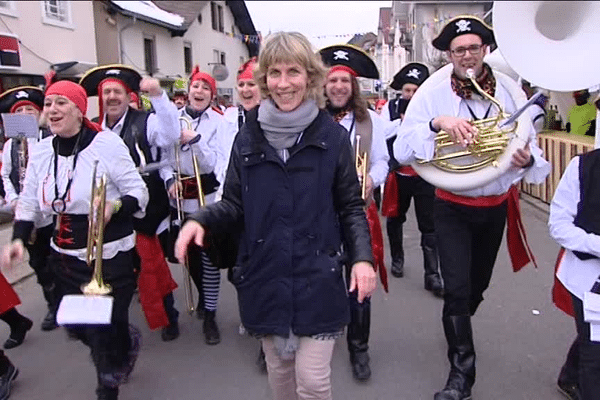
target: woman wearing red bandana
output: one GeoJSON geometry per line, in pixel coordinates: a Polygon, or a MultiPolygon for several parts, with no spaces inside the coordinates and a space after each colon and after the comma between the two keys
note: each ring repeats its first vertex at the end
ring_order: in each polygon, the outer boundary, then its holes
{"type": "Polygon", "coordinates": [[[108,326],[79,325],[67,327],[70,333],[90,348],[93,362],[96,368],[98,386],[96,391],[99,399],[117,399],[119,385],[125,382],[132,371],[139,351],[140,341],[139,330],[129,323],[128,311],[135,287],[135,276],[132,265],[135,242],[132,217],[143,215],[148,199],[148,191],[130,156],[128,149],[118,136],[109,131],[98,132],[100,127],[86,119],[87,99],[85,90],[79,85],[69,81],[58,81],[46,89],[43,112],[53,135],[41,141],[32,152],[24,184],[17,207],[12,242],[3,250],[1,262],[4,268],[23,257],[24,244],[30,236],[36,218],[40,213],[51,215],[57,220],[52,240],[49,264],[55,273],[59,295],[80,294],[82,285],[91,281],[93,272],[86,260],[88,221],[92,180],[104,174],[107,178],[103,259],[103,279],[113,288],[110,294],[114,299],[111,322],[108,326]],[[91,176],[96,163],[97,176],[91,176]]]}
{"type": "MultiPolygon", "coordinates": [[[[215,78],[202,71],[196,65],[189,79],[188,105],[179,110],[180,117],[189,121],[189,126],[182,126],[180,142],[178,146],[181,174],[185,177],[194,177],[192,153],[196,156],[201,174],[202,188],[206,204],[212,204],[216,198],[216,192],[220,184],[215,173],[218,158],[221,152],[217,130],[223,118],[220,109],[212,108],[211,104],[217,93],[215,78]]],[[[218,266],[214,265],[209,255],[204,249],[194,246],[191,250],[192,254],[189,258],[189,271],[200,296],[196,310],[198,319],[203,319],[203,332],[206,344],[215,345],[220,342],[220,334],[216,321],[216,313],[220,284],[220,272],[218,266]]],[[[170,161],[169,165],[161,170],[161,176],[165,180],[171,200],[172,230],[173,238],[177,233],[177,225],[173,224],[178,221],[176,206],[176,190],[175,171],[178,167],[174,147],[165,148],[165,158],[170,161]]],[[[195,179],[185,179],[185,186],[181,187],[183,195],[182,206],[185,214],[196,212],[199,208],[195,179]]]]}
{"type": "MultiPolygon", "coordinates": [[[[509,250],[514,270],[520,269],[532,259],[524,244],[517,239],[524,233],[519,229],[518,194],[514,185],[524,178],[531,183],[541,183],[549,173],[550,167],[536,143],[534,127],[529,123],[528,145],[512,154],[511,168],[495,180],[483,186],[458,192],[453,192],[437,189],[434,204],[434,217],[442,277],[444,281],[444,303],[442,320],[447,342],[450,371],[445,387],[435,395],[434,400],[462,400],[471,398],[471,389],[475,381],[475,353],[471,320],[483,298],[483,294],[490,282],[493,268],[506,223],[509,250]]],[[[469,121],[495,115],[498,111],[490,101],[480,96],[467,78],[467,71],[472,69],[481,87],[499,101],[506,112],[515,112],[516,106],[507,88],[507,77],[495,74],[482,60],[494,38],[492,29],[480,19],[470,16],[458,16],[448,22],[433,44],[438,50],[445,51],[453,66],[452,76],[426,91],[421,88],[415,93],[394,144],[394,156],[400,164],[409,164],[418,159],[429,160],[433,157],[435,134],[443,129],[459,144],[465,146],[474,140],[478,131],[469,121]]]]}

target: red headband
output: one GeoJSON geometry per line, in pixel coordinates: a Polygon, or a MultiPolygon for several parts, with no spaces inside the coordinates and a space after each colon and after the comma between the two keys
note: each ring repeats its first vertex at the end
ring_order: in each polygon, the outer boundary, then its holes
{"type": "Polygon", "coordinates": [[[36,109],[41,112],[41,111],[40,107],[36,104],[29,100],[21,100],[19,101],[18,101],[10,108],[9,113],[15,113],[18,108],[26,105],[30,105],[34,107],[36,109]]]}
{"type": "Polygon", "coordinates": [[[254,79],[253,75],[253,71],[256,63],[256,59],[252,58],[242,65],[238,71],[237,80],[237,81],[244,80],[252,80],[254,79]]]}
{"type": "Polygon", "coordinates": [[[104,84],[109,83],[115,83],[120,85],[123,87],[127,94],[130,94],[130,96],[134,93],[125,82],[116,78],[110,77],[104,79],[98,84],[97,89],[99,100],[99,124],[103,124],[102,123],[104,117],[103,100],[103,88],[104,84]]]}
{"type": "Polygon", "coordinates": [[[63,80],[54,83],[47,88],[45,94],[46,96],[51,95],[60,95],[65,97],[72,101],[82,113],[85,117],[87,110],[87,96],[84,88],[78,84],[67,80],[63,80]]]}
{"type": "Polygon", "coordinates": [[[332,67],[331,67],[329,71],[328,75],[334,72],[338,71],[342,71],[347,72],[354,77],[358,77],[358,74],[351,68],[347,66],[343,65],[336,65],[332,67]]]}
{"type": "Polygon", "coordinates": [[[199,70],[199,66],[196,65],[193,70],[189,80],[189,84],[191,87],[191,85],[194,81],[201,80],[205,82],[210,86],[212,95],[216,95],[217,90],[216,89],[216,82],[214,78],[210,75],[199,70]]]}

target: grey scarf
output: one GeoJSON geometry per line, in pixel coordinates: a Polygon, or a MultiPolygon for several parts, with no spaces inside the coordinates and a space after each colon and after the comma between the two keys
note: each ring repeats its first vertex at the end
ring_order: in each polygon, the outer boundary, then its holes
{"type": "Polygon", "coordinates": [[[293,146],[297,141],[299,136],[314,120],[317,116],[319,111],[315,101],[311,99],[305,101],[292,111],[288,112],[284,112],[279,110],[271,98],[268,98],[260,103],[257,120],[264,132],[265,137],[271,146],[278,150],[284,150],[293,146]]]}

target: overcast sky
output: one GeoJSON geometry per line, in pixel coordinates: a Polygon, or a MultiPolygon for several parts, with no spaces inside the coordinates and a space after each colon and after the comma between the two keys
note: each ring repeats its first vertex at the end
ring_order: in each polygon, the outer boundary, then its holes
{"type": "Polygon", "coordinates": [[[391,7],[393,1],[245,1],[256,29],[266,36],[268,32],[285,31],[297,31],[305,34],[317,49],[332,44],[345,43],[351,39],[353,34],[371,32],[377,34],[380,7],[391,7]]]}

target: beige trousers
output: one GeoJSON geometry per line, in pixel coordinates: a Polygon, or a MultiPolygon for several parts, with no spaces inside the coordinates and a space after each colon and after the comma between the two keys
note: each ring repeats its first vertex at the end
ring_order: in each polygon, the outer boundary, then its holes
{"type": "Polygon", "coordinates": [[[284,360],[280,358],[271,337],[261,339],[266,359],[269,383],[272,391],[274,400],[332,400],[331,383],[331,362],[335,340],[318,340],[308,337],[300,337],[299,346],[294,359],[290,360],[284,360]]]}

